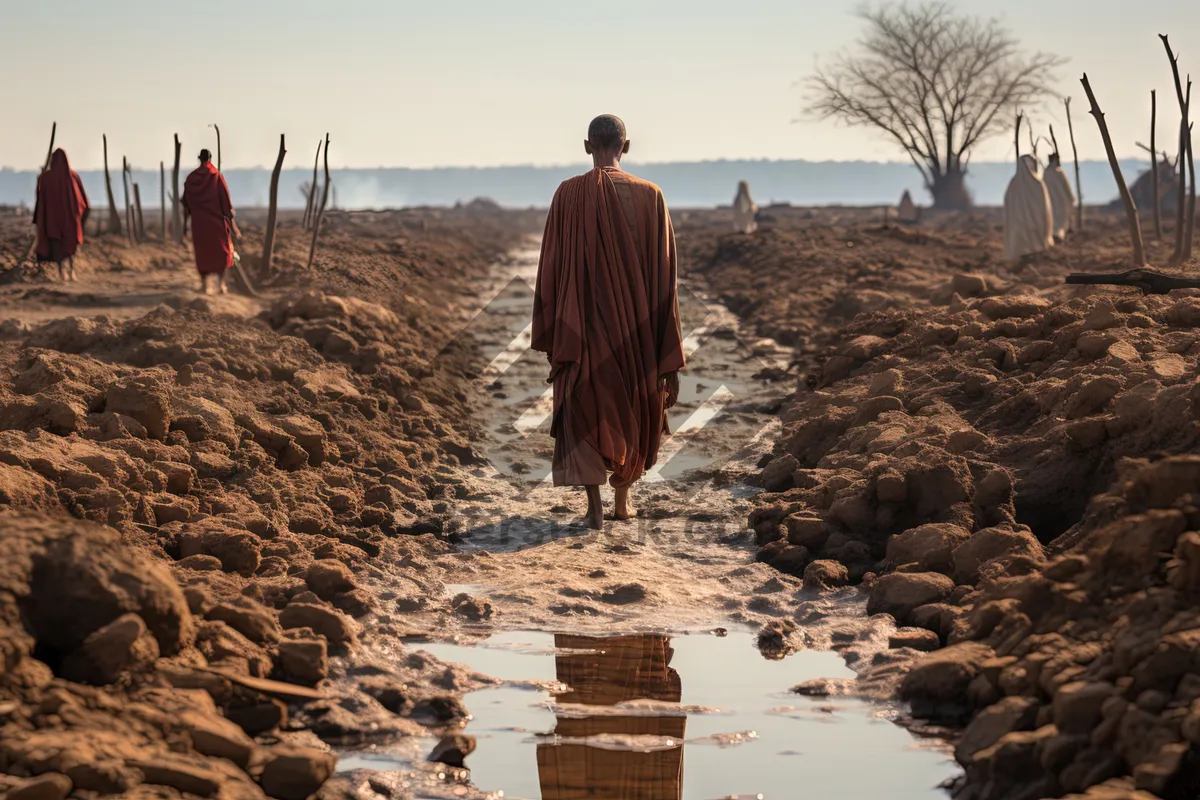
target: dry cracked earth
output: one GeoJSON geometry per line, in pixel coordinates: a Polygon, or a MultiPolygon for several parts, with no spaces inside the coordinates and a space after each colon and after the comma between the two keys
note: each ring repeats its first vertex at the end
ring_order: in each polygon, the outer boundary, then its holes
{"type": "MultiPolygon", "coordinates": [[[[1196,798],[1200,784],[1200,459],[1193,455],[1199,410],[1200,294],[1063,286],[1066,271],[1112,271],[1126,260],[1120,221],[1095,214],[1087,229],[1042,258],[1005,265],[996,214],[984,211],[897,229],[856,211],[776,209],[754,236],[734,234],[726,211],[677,212],[690,366],[663,466],[637,494],[641,517],[593,534],[573,525],[583,498],[546,485],[545,363],[525,349],[539,218],[477,202],[459,208],[331,215],[313,270],[297,220],[286,218],[272,275],[260,275],[261,228],[247,222],[244,262],[258,295],[197,296],[186,250],[159,242],[89,241],[75,284],[58,284],[23,262],[29,226],[0,219],[0,770],[7,797],[331,797],[484,796],[457,765],[468,751],[462,695],[495,679],[411,650],[422,639],[477,641],[499,630],[678,631],[725,625],[751,626],[765,652],[833,648],[860,677],[849,692],[908,703],[915,727],[939,726],[963,771],[948,791],[958,798],[1196,798]],[[337,751],[441,736],[440,763],[392,778],[336,771],[337,751]]],[[[1151,243],[1151,259],[1166,262],[1166,244],[1151,243]]]]}

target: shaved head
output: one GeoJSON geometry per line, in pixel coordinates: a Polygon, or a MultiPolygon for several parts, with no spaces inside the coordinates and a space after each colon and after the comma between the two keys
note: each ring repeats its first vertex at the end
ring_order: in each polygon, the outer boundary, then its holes
{"type": "Polygon", "coordinates": [[[620,150],[624,147],[626,140],[626,130],[624,122],[617,116],[608,114],[599,116],[592,120],[589,126],[587,140],[595,150],[604,151],[620,150]]]}

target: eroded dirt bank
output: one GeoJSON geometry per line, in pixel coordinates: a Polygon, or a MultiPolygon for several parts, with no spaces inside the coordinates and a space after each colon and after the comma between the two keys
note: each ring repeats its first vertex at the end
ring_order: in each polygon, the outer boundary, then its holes
{"type": "MultiPolygon", "coordinates": [[[[833,575],[868,592],[868,611],[893,615],[907,639],[938,650],[909,669],[899,689],[918,715],[965,726],[955,754],[967,773],[953,793],[958,798],[1193,798],[1200,789],[1200,613],[1196,608],[1200,461],[1196,458],[1200,300],[1193,291],[1143,297],[1135,290],[1062,286],[1064,272],[1121,270],[1126,252],[1118,219],[1093,219],[1088,230],[1048,256],[1011,269],[998,262],[999,232],[982,218],[975,229],[949,218],[908,230],[799,217],[780,220],[753,238],[718,233],[691,240],[706,279],[758,326],[795,344],[798,389],[781,413],[784,428],[758,479],[768,492],[748,519],[759,540],[759,558],[792,575],[833,575]],[[766,294],[764,287],[809,287],[808,292],[766,294]]],[[[1166,249],[1154,244],[1151,257],[1165,263],[1166,249]]]]}
{"type": "MultiPolygon", "coordinates": [[[[295,227],[282,232],[279,272],[264,283],[262,297],[197,298],[186,252],[159,243],[132,249],[105,238],[89,246],[75,285],[47,284],[35,271],[16,268],[2,292],[6,318],[0,352],[0,499],[7,513],[0,517],[0,768],[11,797],[135,795],[299,798],[346,791],[330,778],[336,761],[325,741],[409,733],[463,713],[453,691],[429,668],[403,667],[371,685],[331,691],[323,681],[361,665],[362,622],[385,601],[439,596],[442,583],[422,569],[455,535],[453,475],[477,461],[461,373],[468,361],[450,342],[460,325],[452,310],[471,297],[471,283],[535,227],[538,220],[477,204],[459,210],[334,217],[313,272],[302,270],[308,239],[295,227]],[[395,593],[385,598],[367,588],[386,579],[395,593]]],[[[5,226],[3,250],[11,256],[28,247],[26,227],[5,226]]],[[[257,248],[252,224],[245,250],[257,248]]]]}

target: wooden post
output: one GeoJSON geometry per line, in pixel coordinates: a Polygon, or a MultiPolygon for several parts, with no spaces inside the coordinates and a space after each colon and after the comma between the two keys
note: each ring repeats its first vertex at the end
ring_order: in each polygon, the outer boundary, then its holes
{"type": "Polygon", "coordinates": [[[314,161],[314,166],[312,180],[309,187],[308,196],[303,224],[303,230],[309,230],[312,222],[315,211],[314,204],[315,204],[317,180],[318,166],[321,152],[322,142],[319,141],[314,161]]]}
{"type": "Polygon", "coordinates": [[[43,168],[43,172],[49,168],[54,148],[57,123],[53,121],[52,126],[52,131],[46,159],[43,168]]]}
{"type": "Polygon", "coordinates": [[[1152,163],[1152,174],[1153,212],[1156,239],[1161,241],[1163,237],[1161,221],[1161,202],[1160,193],[1159,166],[1156,151],[1156,91],[1151,89],[1151,117],[1150,140],[1150,151],[1152,163]]]}
{"type": "Polygon", "coordinates": [[[1016,124],[1014,139],[1016,164],[1020,166],[1021,153],[1020,146],[1020,133],[1023,117],[1023,113],[1017,113],[1016,124]]]}
{"type": "Polygon", "coordinates": [[[161,228],[161,241],[165,244],[167,239],[166,191],[165,184],[165,166],[164,162],[160,161],[160,206],[161,228]]]}
{"type": "Polygon", "coordinates": [[[308,261],[306,269],[311,269],[314,261],[316,248],[330,188],[330,177],[328,160],[329,134],[327,133],[324,142],[324,167],[325,181],[319,207],[314,208],[313,234],[308,261]]]}
{"type": "Polygon", "coordinates": [[[1103,113],[1099,107],[1085,72],[1081,81],[1090,104],[1090,114],[1095,118],[1100,130],[1110,165],[1124,205],[1129,225],[1134,265],[1141,266],[1146,264],[1139,218],[1135,203],[1122,174],[1113,146],[1103,113]]]}
{"type": "Polygon", "coordinates": [[[177,244],[183,245],[183,231],[180,200],[179,180],[181,149],[181,145],[178,134],[174,134],[174,157],[173,180],[172,209],[172,231],[177,244]]]}
{"type": "Polygon", "coordinates": [[[139,184],[135,182],[133,185],[133,192],[137,222],[137,227],[139,239],[143,242],[146,241],[145,226],[143,210],[141,202],[139,184]]]}
{"type": "MultiPolygon", "coordinates": [[[[1187,216],[1182,261],[1186,262],[1192,258],[1196,212],[1196,193],[1195,170],[1193,156],[1192,127],[1189,122],[1186,151],[1189,177],[1189,194],[1187,204],[1187,216]]],[[[1191,82],[1189,78],[1189,95],[1191,82]]]]}
{"type": "Polygon", "coordinates": [[[1080,169],[1077,149],[1073,132],[1073,128],[1070,110],[1070,97],[1065,99],[1066,114],[1068,123],[1069,135],[1073,150],[1074,168],[1076,180],[1077,210],[1077,222],[1076,226],[1077,230],[1082,230],[1084,221],[1083,202],[1083,197],[1080,179],[1080,169]]]}
{"type": "Polygon", "coordinates": [[[103,135],[104,168],[109,215],[108,229],[108,233],[120,235],[121,231],[120,215],[116,208],[107,155],[107,142],[106,135],[103,135]]]}
{"type": "Polygon", "coordinates": [[[270,184],[269,205],[265,236],[261,270],[260,275],[269,275],[271,272],[276,223],[278,190],[280,176],[286,153],[285,144],[285,136],[281,133],[278,157],[272,175],[270,184]]]}
{"type": "Polygon", "coordinates": [[[1184,91],[1178,68],[1178,59],[1169,45],[1168,35],[1159,34],[1159,38],[1163,43],[1171,66],[1181,118],[1179,137],[1179,153],[1177,161],[1179,173],[1175,237],[1175,245],[1171,261],[1174,265],[1180,263],[1183,256],[1187,196],[1186,153],[1186,141],[1188,134],[1187,120],[1190,97],[1186,97],[1184,91]]]}
{"type": "Polygon", "coordinates": [[[132,200],[129,176],[130,178],[127,159],[123,156],[122,176],[125,210],[125,222],[127,234],[127,238],[130,244],[136,244],[136,230],[135,223],[133,219],[132,200]]]}
{"type": "Polygon", "coordinates": [[[222,163],[221,156],[221,137],[219,127],[215,122],[213,125],[216,133],[217,147],[217,166],[218,172],[220,172],[222,163]]]}

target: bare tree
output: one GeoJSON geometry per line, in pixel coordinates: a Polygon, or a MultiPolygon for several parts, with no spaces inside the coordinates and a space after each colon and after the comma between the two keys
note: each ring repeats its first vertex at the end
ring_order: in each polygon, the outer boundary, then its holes
{"type": "Polygon", "coordinates": [[[960,14],[947,2],[931,1],[863,7],[857,13],[867,30],[854,51],[843,52],[809,78],[810,99],[808,111],[818,117],[882,130],[903,147],[920,172],[937,209],[961,209],[971,204],[964,182],[972,147],[1002,130],[1019,109],[1031,106],[1050,94],[1055,70],[1066,61],[1041,52],[1026,56],[1015,37],[998,22],[960,14]]]}

